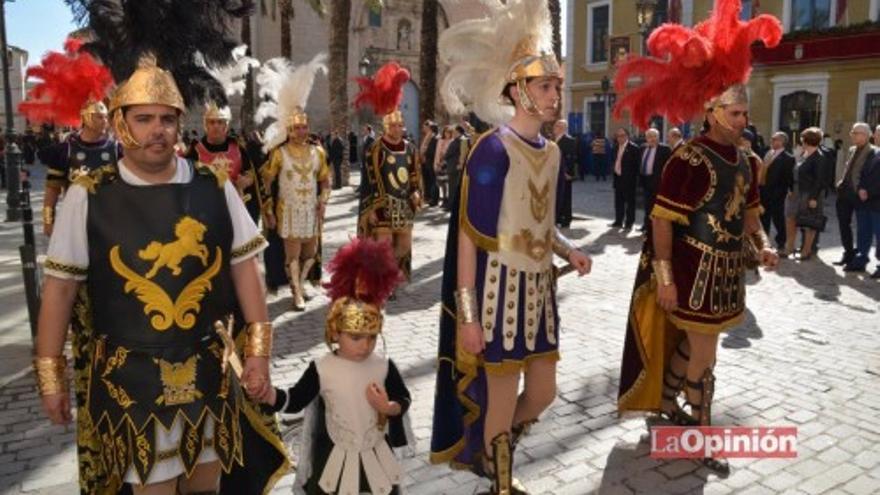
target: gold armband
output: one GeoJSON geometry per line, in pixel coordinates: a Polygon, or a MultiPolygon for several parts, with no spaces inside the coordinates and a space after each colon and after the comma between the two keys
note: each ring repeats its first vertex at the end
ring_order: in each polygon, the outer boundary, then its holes
{"type": "Polygon", "coordinates": [[[477,314],[476,291],[472,288],[460,288],[455,292],[455,296],[457,308],[457,318],[459,323],[464,324],[468,324],[477,322],[477,314]]]}
{"type": "Polygon", "coordinates": [[[659,285],[664,286],[669,286],[674,285],[674,281],[671,262],[668,260],[653,260],[652,263],[655,277],[659,285]]]}
{"type": "Polygon", "coordinates": [[[244,348],[244,353],[245,357],[268,357],[271,355],[273,339],[272,324],[269,322],[254,322],[248,324],[246,330],[246,342],[244,348]]]}
{"type": "Polygon", "coordinates": [[[42,211],[42,219],[44,225],[52,225],[54,222],[54,208],[50,206],[43,206],[42,211]]]}
{"type": "Polygon", "coordinates": [[[38,357],[33,360],[33,366],[35,371],[39,394],[42,396],[67,392],[66,373],[67,360],[65,356],[58,356],[56,357],[38,357]]]}
{"type": "Polygon", "coordinates": [[[572,251],[577,250],[577,248],[572,241],[563,235],[558,229],[554,229],[554,236],[552,244],[552,249],[554,253],[564,259],[568,259],[572,251]]]}

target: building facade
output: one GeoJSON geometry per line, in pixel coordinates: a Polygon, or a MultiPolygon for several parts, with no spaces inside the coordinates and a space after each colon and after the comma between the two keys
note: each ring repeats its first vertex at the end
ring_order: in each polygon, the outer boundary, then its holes
{"type": "MultiPolygon", "coordinates": [[[[874,126],[880,124],[880,63],[880,0],[763,0],[743,0],[742,19],[748,19],[759,13],[770,13],[782,21],[785,34],[782,43],[774,49],[753,47],[754,67],[749,84],[751,118],[761,135],[768,136],[778,129],[794,135],[809,126],[818,125],[835,140],[840,139],[847,145],[847,134],[853,122],[865,121],[874,126]]],[[[615,58],[628,53],[644,54],[643,43],[651,28],[669,20],[691,25],[706,18],[712,7],[712,0],[659,0],[652,22],[644,32],[640,32],[635,0],[569,0],[568,7],[570,62],[567,67],[569,84],[566,95],[570,101],[570,118],[583,121],[583,128],[608,133],[618,126],[633,127],[627,118],[615,119],[610,115],[615,96],[612,88],[603,87],[603,78],[613,78],[615,58]]],[[[664,131],[670,124],[658,118],[653,125],[664,131]]],[[[687,126],[693,130],[699,122],[687,126]]]]}
{"type": "MultiPolygon", "coordinates": [[[[348,65],[348,95],[350,103],[359,90],[354,78],[362,75],[370,75],[387,61],[395,60],[411,71],[412,79],[404,89],[404,100],[402,107],[408,131],[418,134],[420,72],[419,67],[422,4],[421,0],[385,0],[382,10],[371,10],[367,1],[353,0],[352,5],[348,65]]],[[[291,21],[292,63],[297,64],[306,62],[320,52],[328,52],[330,16],[320,16],[305,2],[294,1],[294,14],[291,21]]],[[[250,18],[253,56],[262,61],[281,55],[281,18],[278,0],[261,0],[254,15],[250,18]]],[[[478,0],[441,0],[438,15],[439,32],[457,22],[482,15],[486,12],[478,0]]],[[[320,132],[329,132],[329,98],[327,77],[319,76],[309,100],[308,108],[313,130],[320,132]]],[[[352,130],[357,130],[356,125],[379,122],[370,112],[351,109],[352,130]]],[[[443,75],[442,64],[438,64],[438,85],[443,75]]],[[[442,113],[442,104],[436,107],[442,113]]]]}
{"type": "MultiPolygon", "coordinates": [[[[27,123],[25,118],[20,114],[16,110],[21,102],[25,99],[27,90],[25,78],[25,74],[28,61],[28,52],[20,48],[9,45],[9,76],[13,110],[15,130],[20,133],[26,129],[27,123]]],[[[0,125],[5,131],[6,123],[6,116],[5,99],[0,96],[0,125]]],[[[2,77],[0,80],[0,95],[2,95],[4,90],[2,77]]]]}

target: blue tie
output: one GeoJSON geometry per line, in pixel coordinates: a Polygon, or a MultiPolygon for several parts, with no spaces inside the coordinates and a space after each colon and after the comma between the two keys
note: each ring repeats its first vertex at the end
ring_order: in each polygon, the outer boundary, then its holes
{"type": "Polygon", "coordinates": [[[643,155],[641,175],[647,175],[647,168],[648,162],[652,148],[648,147],[643,155]]]}

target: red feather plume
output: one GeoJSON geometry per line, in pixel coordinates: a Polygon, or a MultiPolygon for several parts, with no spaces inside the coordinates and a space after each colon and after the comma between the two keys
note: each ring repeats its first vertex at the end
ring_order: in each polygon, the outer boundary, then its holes
{"type": "Polygon", "coordinates": [[[684,123],[703,111],[705,102],[719,95],[732,85],[747,82],[751,69],[751,44],[761,40],[765,46],[772,48],[780,42],[782,35],[781,23],[776,17],[764,14],[746,22],[740,21],[741,0],[716,0],[712,16],[691,29],[679,24],[667,23],[654,30],[646,43],[651,57],[634,57],[624,62],[615,75],[614,87],[621,96],[614,108],[614,115],[619,119],[624,109],[629,109],[634,124],[646,129],[652,115],[664,115],[671,123],[684,123]],[[638,77],[642,82],[634,88],[627,88],[628,79],[638,77]]]}
{"type": "Polygon", "coordinates": [[[89,54],[79,51],[84,42],[71,38],[66,40],[63,53],[52,51],[45,54],[40,65],[29,67],[25,75],[42,80],[28,92],[27,100],[19,104],[19,111],[34,123],[50,123],[67,126],[79,126],[82,107],[89,101],[99,101],[105,98],[113,82],[110,71],[89,54]]]}
{"type": "Polygon", "coordinates": [[[368,77],[362,77],[355,79],[361,89],[354,101],[354,108],[359,109],[365,105],[371,107],[377,115],[383,116],[396,111],[403,98],[403,85],[410,80],[410,72],[393,61],[385,64],[378,70],[372,79],[368,77]]]}
{"type": "Polygon", "coordinates": [[[334,300],[344,297],[354,298],[381,308],[402,278],[397,262],[389,242],[382,242],[366,239],[355,238],[339,250],[326,268],[332,273],[329,283],[324,285],[329,297],[334,300]]]}

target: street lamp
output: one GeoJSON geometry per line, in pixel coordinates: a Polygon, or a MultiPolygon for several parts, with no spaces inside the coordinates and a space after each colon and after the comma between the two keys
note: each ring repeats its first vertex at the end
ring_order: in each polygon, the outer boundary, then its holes
{"type": "Polygon", "coordinates": [[[611,82],[610,78],[606,75],[604,75],[601,80],[600,83],[601,92],[595,93],[593,94],[607,105],[614,105],[616,99],[616,95],[611,89],[611,82]]]}
{"type": "Polygon", "coordinates": [[[640,33],[644,36],[648,33],[653,24],[653,19],[657,4],[657,0],[636,0],[637,21],[640,33]]]}
{"type": "Polygon", "coordinates": [[[372,62],[367,53],[365,52],[358,64],[359,68],[360,75],[366,77],[369,73],[372,63],[372,62]]]}
{"type": "Polygon", "coordinates": [[[40,303],[33,221],[33,213],[30,203],[30,180],[21,176],[21,153],[15,142],[12,96],[9,77],[10,51],[8,47],[5,19],[5,3],[15,0],[0,0],[0,53],[0,62],[3,66],[2,71],[6,117],[6,149],[5,164],[7,180],[7,208],[6,221],[22,221],[24,244],[19,248],[32,338],[36,336],[37,317],[40,303]]]}

